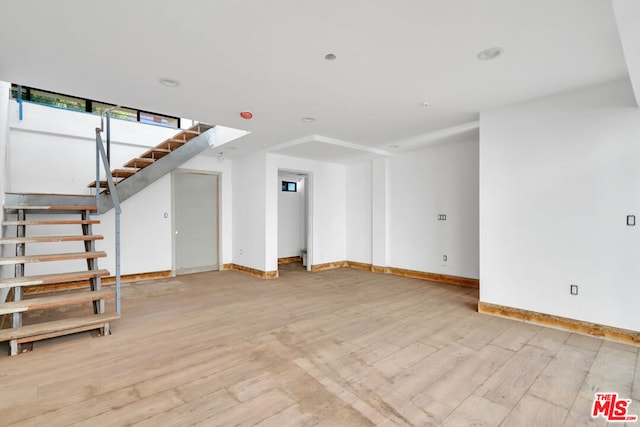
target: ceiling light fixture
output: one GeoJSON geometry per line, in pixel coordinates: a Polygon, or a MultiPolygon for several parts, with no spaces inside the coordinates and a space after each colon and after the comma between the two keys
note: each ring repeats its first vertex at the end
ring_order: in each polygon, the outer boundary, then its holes
{"type": "Polygon", "coordinates": [[[301,120],[306,123],[310,123],[315,121],[315,118],[311,117],[303,117],[301,120]]]}
{"type": "Polygon", "coordinates": [[[180,82],[177,80],[170,78],[160,78],[159,81],[160,84],[167,87],[176,87],[180,85],[180,82]]]}
{"type": "Polygon", "coordinates": [[[337,58],[335,54],[331,53],[327,54],[326,54],[324,58],[329,61],[332,61],[336,59],[337,58]]]}
{"type": "Polygon", "coordinates": [[[503,53],[504,49],[500,47],[491,47],[493,48],[489,48],[482,51],[477,54],[477,59],[482,61],[486,60],[490,60],[495,58],[499,56],[503,53]]]}

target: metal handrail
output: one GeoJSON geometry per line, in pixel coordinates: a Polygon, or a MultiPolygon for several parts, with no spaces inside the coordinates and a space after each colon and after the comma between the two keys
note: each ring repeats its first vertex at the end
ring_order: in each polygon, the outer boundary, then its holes
{"type": "MultiPolygon", "coordinates": [[[[120,219],[121,209],[119,197],[112,177],[110,173],[111,169],[109,163],[109,159],[105,150],[101,134],[104,129],[104,123],[101,117],[101,127],[96,129],[96,205],[99,213],[100,211],[99,201],[100,199],[100,161],[104,167],[109,194],[113,204],[115,212],[115,254],[116,270],[115,274],[116,282],[116,310],[117,314],[121,314],[120,280],[121,278],[120,267],[120,219]]],[[[107,111],[106,117],[107,121],[107,129],[109,129],[110,116],[107,111]]]]}

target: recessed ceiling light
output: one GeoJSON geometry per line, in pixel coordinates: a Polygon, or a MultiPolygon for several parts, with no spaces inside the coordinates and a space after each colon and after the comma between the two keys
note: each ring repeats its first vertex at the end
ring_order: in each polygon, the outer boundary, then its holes
{"type": "Polygon", "coordinates": [[[326,54],[324,58],[329,61],[332,61],[336,59],[336,55],[332,53],[326,54]]]}
{"type": "Polygon", "coordinates": [[[306,123],[310,123],[315,121],[315,118],[311,117],[303,117],[301,120],[306,123]]]}
{"type": "Polygon", "coordinates": [[[500,47],[491,47],[493,48],[489,48],[482,51],[477,54],[477,58],[480,60],[490,60],[495,58],[499,56],[503,53],[504,49],[500,47]]]}
{"type": "Polygon", "coordinates": [[[167,87],[176,87],[180,85],[180,82],[177,80],[169,78],[160,78],[159,81],[160,84],[167,87]]]}

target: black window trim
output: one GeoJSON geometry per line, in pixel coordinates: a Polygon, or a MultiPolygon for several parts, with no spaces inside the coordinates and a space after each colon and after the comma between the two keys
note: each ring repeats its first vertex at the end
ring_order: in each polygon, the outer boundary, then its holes
{"type": "MultiPolygon", "coordinates": [[[[21,85],[12,82],[10,94],[13,98],[13,92],[18,92],[18,87],[21,87],[25,94],[24,101],[33,102],[31,92],[33,90],[39,91],[48,94],[77,99],[80,101],[84,101],[85,105],[84,112],[94,114],[93,109],[93,103],[106,104],[104,105],[117,106],[110,103],[61,93],[43,89],[21,85]]],[[[133,108],[124,106],[120,106],[120,108],[136,111],[136,121],[140,123],[149,124],[148,122],[140,122],[140,115],[142,113],[157,116],[172,120],[176,120],[177,125],[176,128],[181,129],[181,118],[179,117],[143,110],[133,108]]],[[[69,110],[70,111],[82,111],[69,108],[59,107],[55,107],[69,110]]],[[[157,124],[158,126],[173,127],[168,125],[157,124]]],[[[40,105],[49,105],[47,104],[37,103],[40,105]]]]}

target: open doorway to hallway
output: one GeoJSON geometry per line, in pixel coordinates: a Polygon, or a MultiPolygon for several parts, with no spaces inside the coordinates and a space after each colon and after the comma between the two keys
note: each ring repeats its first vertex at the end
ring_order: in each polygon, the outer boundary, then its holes
{"type": "Polygon", "coordinates": [[[285,170],[278,170],[278,269],[281,274],[289,270],[311,270],[311,244],[310,193],[310,174],[306,172],[285,170]]]}

